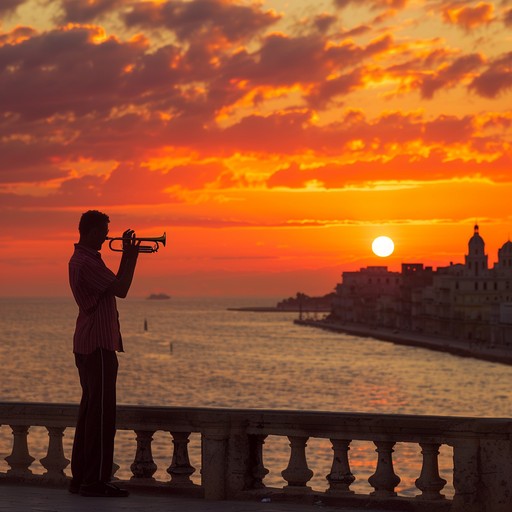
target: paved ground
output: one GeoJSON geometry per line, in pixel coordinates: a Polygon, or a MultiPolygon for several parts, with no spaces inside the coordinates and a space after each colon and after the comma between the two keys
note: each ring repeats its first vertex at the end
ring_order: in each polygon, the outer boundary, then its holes
{"type": "MultiPolygon", "coordinates": [[[[128,498],[87,498],[70,494],[64,489],[47,488],[36,486],[6,485],[2,483],[0,487],[0,512],[140,512],[311,512],[362,512],[352,508],[328,507],[321,504],[310,505],[293,503],[250,501],[208,501],[198,498],[177,497],[159,494],[137,493],[132,492],[128,498]]],[[[365,512],[379,512],[369,510],[365,512]]]]}

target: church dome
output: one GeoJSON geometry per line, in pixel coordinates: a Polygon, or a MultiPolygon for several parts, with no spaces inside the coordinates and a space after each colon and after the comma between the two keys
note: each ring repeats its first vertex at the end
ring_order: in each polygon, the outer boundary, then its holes
{"type": "Polygon", "coordinates": [[[498,263],[499,267],[508,269],[512,268],[512,243],[510,240],[503,244],[503,245],[498,251],[498,263]]]}
{"type": "Polygon", "coordinates": [[[502,247],[501,246],[500,252],[508,254],[512,253],[512,243],[509,239],[509,241],[505,242],[502,247]]]}
{"type": "Polygon", "coordinates": [[[484,240],[482,238],[479,233],[479,226],[476,224],[474,227],[474,233],[468,243],[469,249],[470,254],[474,254],[484,250],[485,244],[484,240]]]}

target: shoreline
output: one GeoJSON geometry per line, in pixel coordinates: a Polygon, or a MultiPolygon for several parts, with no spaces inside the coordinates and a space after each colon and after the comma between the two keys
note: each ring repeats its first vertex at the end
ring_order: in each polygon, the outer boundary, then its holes
{"type": "Polygon", "coordinates": [[[407,331],[402,332],[394,330],[382,328],[372,328],[364,325],[354,324],[341,324],[316,320],[302,320],[296,319],[293,324],[317,328],[358,336],[373,338],[382,341],[391,342],[395,344],[423,348],[443,352],[463,357],[469,357],[477,359],[509,365],[512,365],[512,352],[501,348],[494,348],[472,345],[467,342],[445,338],[422,335],[407,331]]]}

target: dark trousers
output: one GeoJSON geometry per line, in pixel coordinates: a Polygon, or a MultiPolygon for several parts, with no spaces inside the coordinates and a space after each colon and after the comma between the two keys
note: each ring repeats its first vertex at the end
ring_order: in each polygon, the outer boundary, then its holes
{"type": "Polygon", "coordinates": [[[74,481],[85,484],[92,484],[99,481],[110,482],[112,471],[114,446],[116,411],[116,384],[118,365],[117,357],[114,351],[98,349],[90,354],[75,354],[75,362],[78,369],[82,393],[72,452],[71,469],[74,481]]]}

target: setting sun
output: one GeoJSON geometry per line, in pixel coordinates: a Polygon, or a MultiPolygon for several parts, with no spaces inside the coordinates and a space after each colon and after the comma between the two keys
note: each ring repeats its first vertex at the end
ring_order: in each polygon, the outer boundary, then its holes
{"type": "Polygon", "coordinates": [[[382,257],[388,257],[393,253],[394,249],[394,243],[390,237],[384,236],[379,236],[373,241],[372,245],[372,249],[375,255],[382,257]]]}

